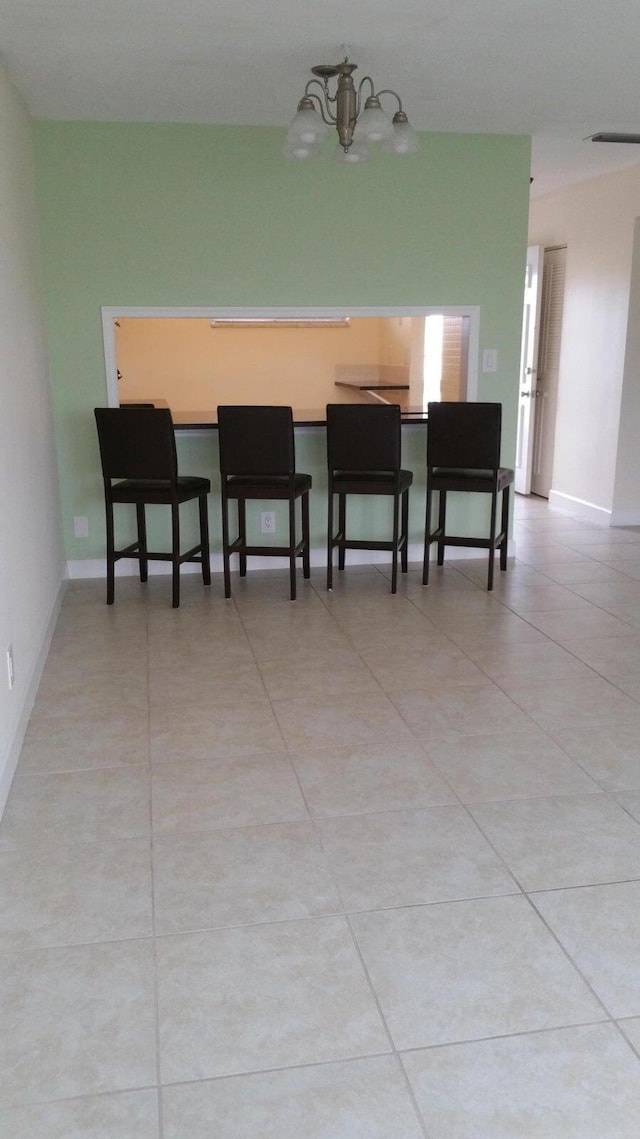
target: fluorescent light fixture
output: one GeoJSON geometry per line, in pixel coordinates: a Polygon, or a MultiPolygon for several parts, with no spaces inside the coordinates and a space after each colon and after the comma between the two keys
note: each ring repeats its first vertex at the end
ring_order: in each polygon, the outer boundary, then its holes
{"type": "Polygon", "coordinates": [[[330,318],[307,318],[303,319],[281,318],[269,318],[240,317],[236,318],[214,318],[209,321],[212,328],[221,327],[313,327],[348,327],[350,323],[350,317],[330,318]]]}
{"type": "Polygon", "coordinates": [[[607,143],[636,144],[640,144],[640,134],[607,132],[599,132],[589,137],[594,142],[607,143]]]}

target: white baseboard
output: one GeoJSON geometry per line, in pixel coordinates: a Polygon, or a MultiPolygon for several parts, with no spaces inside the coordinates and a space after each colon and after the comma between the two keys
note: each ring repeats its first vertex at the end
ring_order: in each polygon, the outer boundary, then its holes
{"type": "Polygon", "coordinates": [[[60,583],[32,670],[26,689],[16,728],[9,745],[6,761],[0,777],[0,817],[2,816],[19,759],[27,726],[31,713],[59,614],[67,583],[65,578],[60,583]]]}
{"type": "Polygon", "coordinates": [[[583,520],[604,528],[613,525],[611,511],[575,497],[551,490],[549,494],[549,505],[557,510],[565,512],[583,520]]]}
{"type": "Polygon", "coordinates": [[[640,526],[640,511],[637,510],[633,511],[620,511],[612,512],[610,525],[613,527],[621,527],[640,526]]]}

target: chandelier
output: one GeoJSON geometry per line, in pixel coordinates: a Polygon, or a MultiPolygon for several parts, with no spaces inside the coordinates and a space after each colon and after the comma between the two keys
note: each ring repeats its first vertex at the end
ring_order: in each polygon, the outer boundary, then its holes
{"type": "Polygon", "coordinates": [[[282,152],[285,158],[301,160],[315,156],[330,127],[334,126],[339,137],[334,157],[337,161],[352,165],[369,161],[371,143],[379,143],[384,151],[395,155],[414,154],[418,148],[417,134],[410,125],[399,95],[394,90],[384,89],[376,92],[372,78],[366,75],[355,89],[352,75],[357,66],[347,58],[335,65],[318,65],[311,68],[312,72],[317,78],[309,80],[288,130],[282,152]],[[382,109],[381,96],[392,96],[399,106],[391,118],[382,109]],[[337,78],[335,93],[331,93],[329,81],[337,78]],[[367,86],[370,93],[364,97],[367,86]]]}

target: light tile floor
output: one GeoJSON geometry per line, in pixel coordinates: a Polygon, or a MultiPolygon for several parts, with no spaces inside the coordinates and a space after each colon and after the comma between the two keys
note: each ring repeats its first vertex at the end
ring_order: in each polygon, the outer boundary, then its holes
{"type": "Polygon", "coordinates": [[[3,1139],[605,1139],[636,1139],[640,1133],[640,529],[604,531],[552,510],[540,499],[516,499],[517,560],[486,594],[484,559],[449,562],[424,590],[417,565],[391,597],[387,570],[353,566],[327,595],[321,571],[288,602],[286,573],[263,573],[234,584],[234,601],[224,602],[219,579],[206,591],[197,577],[184,577],[182,608],[170,609],[167,579],[118,581],[116,606],[105,607],[103,582],[69,585],[0,833],[0,1134],[3,1139]]]}

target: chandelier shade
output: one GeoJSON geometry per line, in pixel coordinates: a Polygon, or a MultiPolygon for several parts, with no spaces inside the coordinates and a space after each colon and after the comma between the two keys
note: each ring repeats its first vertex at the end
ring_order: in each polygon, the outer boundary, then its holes
{"type": "Polygon", "coordinates": [[[394,129],[392,122],[382,109],[379,99],[374,96],[369,96],[366,101],[365,106],[357,122],[357,136],[363,135],[369,142],[382,142],[392,137],[394,129]]]}
{"type": "Polygon", "coordinates": [[[318,145],[326,136],[328,129],[310,98],[306,97],[300,100],[297,111],[290,124],[286,139],[287,143],[301,143],[305,145],[318,145]]]}
{"type": "Polygon", "coordinates": [[[369,161],[371,156],[371,150],[367,140],[365,138],[355,137],[350,146],[346,149],[338,141],[334,153],[334,160],[340,164],[349,165],[362,164],[369,161]]]}
{"type": "Polygon", "coordinates": [[[399,155],[416,153],[419,148],[417,135],[409,123],[403,111],[397,111],[393,118],[393,133],[382,142],[381,146],[384,151],[399,155]]]}
{"type": "Polygon", "coordinates": [[[345,57],[342,63],[334,65],[316,65],[311,69],[316,78],[309,80],[288,130],[282,150],[283,157],[300,161],[316,155],[330,128],[334,127],[338,135],[338,145],[334,156],[338,162],[353,165],[368,161],[370,154],[369,144],[379,144],[385,152],[396,155],[412,154],[418,150],[418,136],[410,125],[399,95],[389,88],[376,92],[371,76],[365,76],[356,89],[352,75],[358,66],[345,57]],[[397,103],[397,109],[391,119],[384,109],[381,100],[382,96],[391,96],[397,103]],[[329,85],[332,79],[337,81],[333,93],[329,85]]]}

